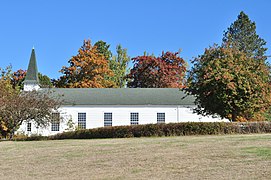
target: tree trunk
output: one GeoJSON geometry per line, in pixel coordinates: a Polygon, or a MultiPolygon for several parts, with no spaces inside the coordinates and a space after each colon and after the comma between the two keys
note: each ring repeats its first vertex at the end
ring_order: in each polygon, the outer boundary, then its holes
{"type": "Polygon", "coordinates": [[[236,122],[237,116],[237,115],[236,111],[233,111],[232,114],[232,122],[236,122]]]}
{"type": "Polygon", "coordinates": [[[10,135],[9,140],[13,140],[14,134],[15,133],[14,130],[11,130],[11,131],[10,135]]]}

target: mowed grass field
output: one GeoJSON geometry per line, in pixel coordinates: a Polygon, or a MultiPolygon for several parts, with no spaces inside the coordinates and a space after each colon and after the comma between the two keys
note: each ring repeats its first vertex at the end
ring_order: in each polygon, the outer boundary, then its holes
{"type": "Polygon", "coordinates": [[[122,139],[70,140],[41,141],[23,142],[0,142],[0,179],[271,179],[271,134],[259,134],[255,135],[237,135],[215,136],[197,136],[175,137],[132,138],[122,139]]]}

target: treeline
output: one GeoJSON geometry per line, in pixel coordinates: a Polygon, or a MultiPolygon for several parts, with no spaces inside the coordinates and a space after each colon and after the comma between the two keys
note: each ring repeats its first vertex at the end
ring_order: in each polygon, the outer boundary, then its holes
{"type": "MultiPolygon", "coordinates": [[[[68,62],[69,66],[65,66],[59,71],[63,74],[57,79],[49,80],[50,78],[43,76],[44,87],[73,88],[122,88],[126,87],[131,88],[179,88],[196,97],[197,112],[204,115],[218,115],[223,118],[227,118],[233,121],[240,121],[263,120],[270,119],[270,108],[271,103],[270,92],[270,67],[267,62],[266,47],[266,41],[257,35],[255,22],[251,21],[248,16],[244,12],[240,12],[237,18],[224,33],[221,45],[216,44],[206,48],[204,53],[191,60],[192,68],[187,71],[187,62],[181,57],[179,52],[161,52],[161,56],[150,55],[144,52],[144,55],[130,58],[126,49],[119,45],[116,48],[116,53],[110,52],[110,44],[100,40],[92,45],[90,40],[84,40],[83,44],[79,49],[77,54],[73,56],[68,62]]],[[[22,87],[22,83],[25,76],[25,71],[19,70],[14,73],[11,81],[14,86],[18,85],[22,87]]]]}

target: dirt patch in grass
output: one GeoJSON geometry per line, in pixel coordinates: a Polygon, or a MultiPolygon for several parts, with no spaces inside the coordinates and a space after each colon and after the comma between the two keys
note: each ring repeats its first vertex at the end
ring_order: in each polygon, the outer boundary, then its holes
{"type": "Polygon", "coordinates": [[[113,139],[89,140],[74,140],[23,142],[0,142],[0,177],[5,177],[5,179],[269,179],[271,176],[271,160],[270,156],[271,144],[271,134],[258,134],[256,135],[238,135],[216,136],[162,137],[148,138],[113,139]]]}

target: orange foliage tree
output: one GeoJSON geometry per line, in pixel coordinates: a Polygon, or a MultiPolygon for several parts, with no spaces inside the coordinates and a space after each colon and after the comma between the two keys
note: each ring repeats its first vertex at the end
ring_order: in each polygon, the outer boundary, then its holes
{"type": "Polygon", "coordinates": [[[96,46],[92,46],[90,40],[84,40],[83,46],[79,50],[77,55],[72,57],[68,62],[71,65],[68,67],[65,66],[59,71],[64,74],[58,80],[54,80],[55,87],[72,88],[108,88],[115,87],[115,83],[109,80],[105,77],[114,75],[112,71],[109,68],[108,63],[103,54],[99,53],[96,46]]]}

